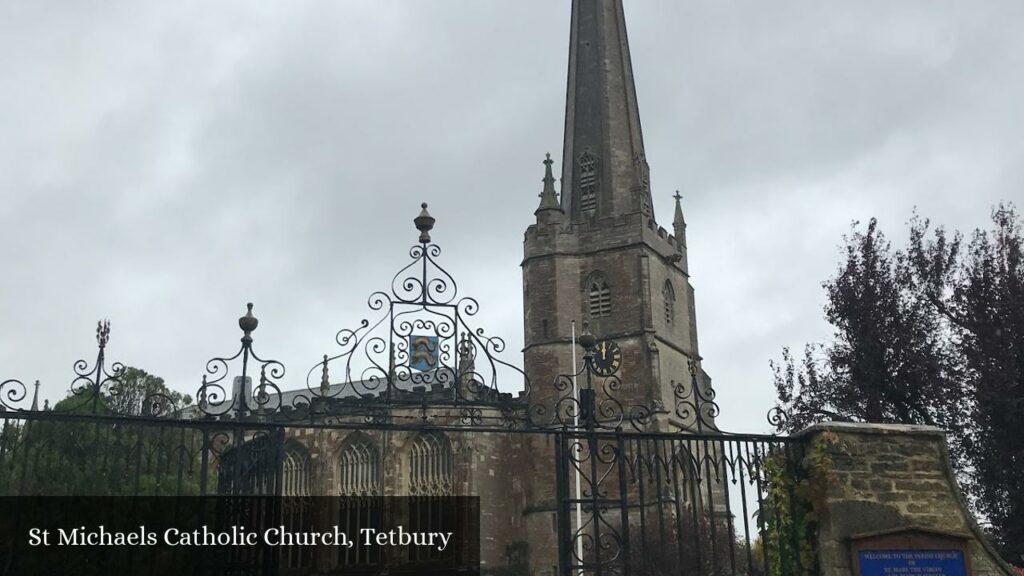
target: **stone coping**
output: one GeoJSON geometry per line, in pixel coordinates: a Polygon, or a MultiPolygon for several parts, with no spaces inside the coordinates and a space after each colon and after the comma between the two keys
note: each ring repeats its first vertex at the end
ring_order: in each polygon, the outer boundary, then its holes
{"type": "Polygon", "coordinates": [[[793,437],[801,437],[824,431],[861,434],[882,435],[892,435],[896,434],[903,435],[932,436],[945,437],[945,431],[937,427],[925,425],[890,424],[848,422],[825,422],[814,424],[795,433],[793,437]]]}
{"type": "Polygon", "coordinates": [[[964,532],[954,531],[938,530],[911,524],[903,527],[893,528],[878,531],[859,533],[848,536],[849,540],[860,540],[907,533],[917,533],[964,540],[970,539],[972,535],[964,532]]]}

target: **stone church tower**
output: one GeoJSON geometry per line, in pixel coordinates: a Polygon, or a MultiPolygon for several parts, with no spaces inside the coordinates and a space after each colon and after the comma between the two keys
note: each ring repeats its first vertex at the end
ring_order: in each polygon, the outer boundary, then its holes
{"type": "Polygon", "coordinates": [[[551,381],[572,366],[571,321],[577,321],[577,334],[585,321],[596,337],[617,341],[622,351],[620,399],[631,404],[662,407],[668,412],[655,424],[664,430],[686,426],[673,417],[673,383],[689,377],[688,360],[699,362],[693,291],[689,281],[684,220],[677,193],[673,235],[656,223],[624,17],[622,0],[574,0],[572,8],[567,95],[560,199],[556,194],[551,157],[545,159],[546,172],[535,223],[525,231],[523,270],[525,325],[525,364],[536,401],[552,405],[551,381]]]}

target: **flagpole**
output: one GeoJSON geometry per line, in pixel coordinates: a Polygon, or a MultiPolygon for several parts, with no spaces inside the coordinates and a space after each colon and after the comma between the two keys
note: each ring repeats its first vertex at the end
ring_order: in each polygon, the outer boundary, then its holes
{"type": "MultiPolygon", "coordinates": [[[[578,438],[573,444],[573,449],[576,455],[574,467],[575,475],[576,517],[577,532],[574,538],[576,542],[576,554],[580,565],[579,574],[583,575],[583,541],[578,532],[582,530],[581,491],[581,476],[579,466],[579,442],[578,438]]],[[[579,430],[579,415],[581,406],[577,388],[576,351],[576,340],[575,323],[574,319],[571,323],[572,357],[573,376],[572,381],[572,391],[575,404],[573,417],[575,430],[579,430]]]]}

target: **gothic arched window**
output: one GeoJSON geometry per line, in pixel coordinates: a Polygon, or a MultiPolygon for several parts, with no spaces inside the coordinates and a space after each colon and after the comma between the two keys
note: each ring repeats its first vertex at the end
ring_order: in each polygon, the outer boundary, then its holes
{"type": "MultiPolygon", "coordinates": [[[[282,503],[282,522],[290,532],[304,532],[312,529],[312,518],[309,513],[311,508],[310,493],[310,459],[307,450],[300,445],[296,444],[287,447],[284,455],[282,481],[282,493],[285,497],[282,503]]],[[[312,564],[312,549],[300,547],[288,547],[282,556],[282,560],[286,567],[293,569],[307,567],[312,564]]]]}
{"type": "Polygon", "coordinates": [[[282,482],[282,495],[287,496],[310,496],[309,468],[309,457],[307,452],[299,447],[291,447],[286,451],[284,460],[282,482]]]}
{"type": "MultiPolygon", "coordinates": [[[[339,492],[342,497],[339,512],[339,525],[346,534],[355,533],[364,528],[380,528],[382,524],[381,500],[376,497],[381,495],[381,465],[378,448],[371,438],[360,432],[353,432],[344,441],[339,452],[338,473],[339,492]]],[[[362,540],[353,540],[353,547],[339,547],[337,559],[339,566],[361,566],[378,564],[380,558],[379,547],[366,546],[362,540]]]]}
{"type": "Polygon", "coordinates": [[[675,298],[675,293],[672,285],[670,281],[666,280],[663,289],[664,310],[666,323],[672,325],[675,314],[674,308],[675,298]]]}
{"type": "Polygon", "coordinates": [[[588,295],[588,308],[590,317],[595,318],[609,316],[611,312],[611,294],[609,284],[603,274],[595,273],[590,276],[586,284],[588,295]]]}
{"type": "MultiPolygon", "coordinates": [[[[454,492],[454,461],[452,445],[448,437],[438,432],[423,432],[414,437],[409,448],[409,492],[412,496],[409,514],[411,531],[424,533],[450,530],[455,524],[452,507],[444,499],[437,496],[452,496],[454,492]]],[[[413,547],[410,559],[414,561],[434,561],[451,558],[455,551],[455,546],[439,552],[435,547],[413,547]]]]}
{"type": "Polygon", "coordinates": [[[597,174],[597,157],[587,150],[579,157],[578,165],[580,200],[580,212],[591,212],[596,208],[597,200],[598,183],[597,174]]]}
{"type": "Polygon", "coordinates": [[[359,432],[354,432],[346,440],[342,446],[339,459],[339,484],[340,494],[344,496],[371,496],[380,494],[381,477],[378,450],[369,437],[359,432]]]}
{"type": "Polygon", "coordinates": [[[453,491],[453,453],[450,441],[445,435],[435,432],[425,432],[418,435],[412,442],[409,454],[409,468],[410,494],[417,496],[429,496],[451,495],[453,491]]]}

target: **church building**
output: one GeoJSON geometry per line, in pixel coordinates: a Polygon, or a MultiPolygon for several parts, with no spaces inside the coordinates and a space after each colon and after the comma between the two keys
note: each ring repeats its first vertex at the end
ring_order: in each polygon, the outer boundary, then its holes
{"type": "MultiPolygon", "coordinates": [[[[560,191],[550,155],[544,161],[543,187],[533,223],[525,231],[523,260],[524,342],[522,369],[494,359],[504,345],[463,324],[477,310],[472,299],[456,300],[453,280],[434,260],[440,253],[429,239],[434,220],[425,206],[415,222],[421,234],[410,264],[395,277],[390,292],[371,295],[371,309],[387,312],[379,321],[337,335],[343,351],[311,369],[307,388],[278,394],[278,416],[293,413],[331,427],[287,428],[281,492],[285,496],[341,495],[354,497],[471,495],[480,497],[480,560],[483,573],[514,569],[536,576],[559,574],[559,545],[575,527],[566,517],[556,458],[566,458],[552,432],[584,427],[579,418],[590,418],[590,427],[614,431],[634,429],[654,433],[699,431],[713,421],[714,413],[703,414],[700,399],[711,383],[700,367],[693,292],[687,262],[686,226],[677,192],[671,233],[656,223],[622,0],[573,0],[560,191]],[[509,366],[524,389],[516,396],[490,385],[509,366]],[[578,399],[574,377],[586,352],[595,372],[583,375],[578,399]],[[592,345],[589,353],[574,343],[574,333],[592,345]],[[368,358],[357,371],[353,358],[360,352],[368,358]],[[692,383],[690,400],[679,396],[692,383]],[[581,396],[590,391],[590,408],[581,396]],[[384,335],[370,335],[381,325],[384,335]]],[[[292,569],[371,564],[378,559],[358,550],[343,558],[287,558],[292,569]]],[[[350,529],[366,520],[367,509],[354,508],[336,512],[350,529]]],[[[235,398],[261,398],[261,394],[236,382],[235,398]]],[[[685,506],[698,506],[716,494],[690,495],[685,506]]]]}

